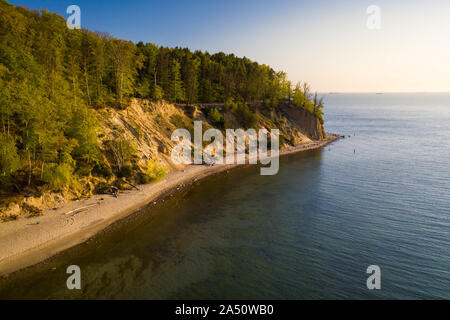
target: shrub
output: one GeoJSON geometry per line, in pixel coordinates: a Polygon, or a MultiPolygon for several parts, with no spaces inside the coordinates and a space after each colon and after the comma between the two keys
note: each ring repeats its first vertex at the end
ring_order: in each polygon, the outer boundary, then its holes
{"type": "Polygon", "coordinates": [[[217,109],[218,108],[212,108],[208,113],[208,117],[213,125],[214,126],[221,129],[225,129],[226,127],[226,121],[225,119],[217,109]]]}
{"type": "Polygon", "coordinates": [[[145,184],[156,182],[162,179],[166,176],[169,171],[167,167],[161,164],[156,160],[152,160],[147,163],[147,167],[142,176],[142,182],[145,184]]]}
{"type": "Polygon", "coordinates": [[[131,165],[125,164],[121,169],[118,174],[119,179],[120,178],[124,177],[125,178],[130,178],[133,174],[133,169],[131,165]]]}
{"type": "Polygon", "coordinates": [[[170,117],[170,121],[175,127],[180,128],[185,128],[185,124],[184,120],[182,116],[178,114],[175,114],[170,117]]]}
{"type": "Polygon", "coordinates": [[[267,109],[271,110],[275,108],[279,105],[279,101],[278,98],[274,97],[275,98],[265,99],[264,101],[264,105],[267,109]]]}
{"type": "Polygon", "coordinates": [[[19,156],[17,150],[14,138],[6,134],[0,133],[0,185],[8,185],[11,175],[19,169],[21,161],[19,156]]]}
{"type": "Polygon", "coordinates": [[[194,128],[193,123],[182,116],[178,114],[177,114],[170,116],[170,122],[178,129],[186,129],[191,133],[192,137],[194,133],[194,128]]]}
{"type": "Polygon", "coordinates": [[[246,104],[239,104],[235,112],[235,114],[238,120],[245,129],[247,129],[251,128],[255,126],[257,121],[256,115],[252,112],[246,104]]]}
{"type": "Polygon", "coordinates": [[[95,167],[94,165],[93,173],[102,177],[104,177],[108,179],[111,177],[112,177],[113,173],[110,167],[104,162],[103,162],[99,164],[98,163],[95,167]]]}
{"type": "Polygon", "coordinates": [[[234,111],[236,110],[238,106],[236,102],[234,102],[233,98],[228,98],[225,103],[224,106],[224,110],[227,111],[234,111]]]}
{"type": "Polygon", "coordinates": [[[163,90],[160,86],[156,85],[156,87],[154,89],[153,97],[155,100],[159,100],[163,98],[164,94],[163,90]]]}
{"type": "Polygon", "coordinates": [[[284,135],[280,135],[279,138],[279,145],[282,149],[284,147],[286,143],[286,139],[284,135]]]}
{"type": "Polygon", "coordinates": [[[160,125],[164,123],[166,120],[166,116],[161,112],[159,113],[158,113],[155,119],[156,123],[160,124],[160,125]]]}
{"type": "Polygon", "coordinates": [[[49,184],[50,188],[55,191],[58,191],[65,188],[70,187],[74,187],[77,185],[76,181],[73,176],[73,169],[70,165],[66,163],[59,164],[61,165],[53,164],[47,165],[44,169],[42,176],[43,181],[49,184]]]}
{"type": "Polygon", "coordinates": [[[92,167],[88,165],[82,165],[76,169],[76,174],[82,177],[87,177],[91,174],[92,170],[92,167]]]}

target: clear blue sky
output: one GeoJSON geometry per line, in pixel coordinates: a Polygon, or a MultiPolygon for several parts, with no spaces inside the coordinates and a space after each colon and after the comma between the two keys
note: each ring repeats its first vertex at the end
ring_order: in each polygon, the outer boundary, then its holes
{"type": "Polygon", "coordinates": [[[318,91],[362,92],[415,91],[450,91],[450,0],[357,0],[240,0],[217,1],[213,0],[174,0],[158,1],[130,0],[126,1],[112,0],[9,0],[14,4],[27,6],[33,9],[46,8],[53,12],[58,12],[67,18],[66,9],[69,5],[76,4],[81,8],[83,28],[108,32],[117,37],[130,40],[134,42],[143,41],[171,47],[178,46],[215,52],[222,51],[248,57],[253,60],[270,65],[276,69],[288,72],[289,78],[294,81],[307,81],[318,91]],[[381,10],[381,30],[368,30],[366,23],[369,16],[366,11],[369,5],[377,5],[381,10]]]}

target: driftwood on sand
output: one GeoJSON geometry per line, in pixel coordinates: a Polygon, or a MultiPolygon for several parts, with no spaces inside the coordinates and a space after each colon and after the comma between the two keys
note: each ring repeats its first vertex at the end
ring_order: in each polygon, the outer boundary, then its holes
{"type": "Polygon", "coordinates": [[[137,190],[140,190],[138,187],[131,183],[125,180],[122,180],[122,182],[129,185],[137,190]]]}
{"type": "Polygon", "coordinates": [[[69,215],[73,213],[74,214],[75,214],[85,211],[90,208],[98,205],[98,203],[94,204],[92,204],[87,206],[75,209],[65,213],[64,215],[69,215]]]}

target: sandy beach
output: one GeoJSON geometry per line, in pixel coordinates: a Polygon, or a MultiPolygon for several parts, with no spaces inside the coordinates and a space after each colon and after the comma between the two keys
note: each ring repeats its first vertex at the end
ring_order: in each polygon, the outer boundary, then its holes
{"type": "MultiPolygon", "coordinates": [[[[172,172],[159,182],[152,184],[139,186],[139,190],[122,192],[118,198],[110,195],[97,195],[85,200],[73,201],[56,210],[47,210],[43,216],[35,218],[25,219],[0,224],[0,276],[5,276],[11,273],[43,261],[60,252],[86,241],[97,233],[114,223],[152,203],[157,203],[161,196],[180,189],[208,176],[228,170],[239,165],[218,165],[211,167],[195,165],[189,165],[185,170],[172,172]]],[[[302,151],[320,148],[338,139],[336,135],[327,135],[326,139],[283,149],[279,155],[285,155],[302,151]]]]}

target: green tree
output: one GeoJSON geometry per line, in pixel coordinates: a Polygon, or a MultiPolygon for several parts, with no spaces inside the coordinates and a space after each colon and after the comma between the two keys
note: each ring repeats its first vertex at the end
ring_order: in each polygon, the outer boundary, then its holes
{"type": "MultiPolygon", "coordinates": [[[[207,52],[198,51],[192,52],[186,48],[169,48],[141,42],[136,45],[128,41],[117,39],[106,33],[67,29],[64,17],[45,10],[38,11],[15,6],[4,0],[0,0],[0,171],[2,189],[12,182],[19,188],[29,185],[46,183],[53,188],[76,187],[75,180],[81,171],[88,176],[92,168],[105,168],[104,157],[98,143],[98,131],[99,125],[94,108],[113,106],[125,108],[131,98],[166,99],[173,102],[197,103],[226,102],[225,109],[232,110],[242,125],[248,128],[256,124],[257,116],[246,103],[263,102],[268,108],[276,108],[280,100],[292,98],[295,104],[313,113],[323,121],[323,101],[316,95],[311,95],[311,89],[306,83],[298,84],[293,91],[286,74],[250,60],[221,52],[212,55],[207,52]]],[[[112,159],[119,174],[126,175],[135,164],[135,149],[132,143],[123,137],[119,137],[102,151],[112,159]]],[[[217,127],[226,128],[225,119],[218,110],[213,109],[208,116],[217,127]]]]}
{"type": "Polygon", "coordinates": [[[168,94],[169,101],[178,102],[186,101],[185,100],[185,92],[183,87],[183,83],[181,79],[181,75],[180,64],[177,60],[173,60],[171,64],[170,73],[169,91],[168,94]]]}
{"type": "Polygon", "coordinates": [[[186,100],[188,104],[196,102],[198,98],[198,90],[199,84],[198,80],[200,64],[200,60],[196,57],[195,57],[188,51],[185,56],[183,63],[182,72],[182,76],[185,89],[186,93],[186,100]]]}
{"type": "Polygon", "coordinates": [[[142,62],[142,58],[137,59],[136,54],[136,48],[134,44],[128,41],[113,39],[109,42],[109,47],[113,64],[114,82],[115,91],[120,107],[124,107],[125,102],[124,98],[130,96],[133,91],[133,87],[137,71],[136,67],[140,66],[142,62]]]}
{"type": "Polygon", "coordinates": [[[21,166],[21,161],[19,156],[14,138],[9,135],[5,133],[0,133],[0,174],[1,178],[0,181],[0,186],[5,186],[9,185],[11,178],[14,174],[21,166]]]}

